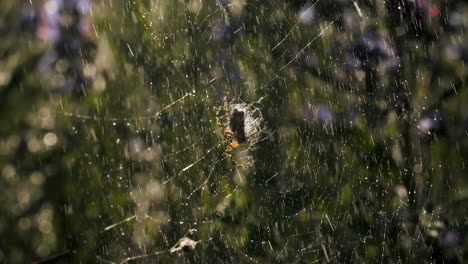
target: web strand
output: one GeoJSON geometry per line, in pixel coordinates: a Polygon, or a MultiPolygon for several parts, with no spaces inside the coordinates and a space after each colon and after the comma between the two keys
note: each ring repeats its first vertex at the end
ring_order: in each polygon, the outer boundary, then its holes
{"type": "Polygon", "coordinates": [[[166,110],[179,103],[185,99],[185,98],[194,94],[195,93],[188,93],[166,106],[156,113],[152,115],[144,116],[131,117],[115,118],[110,118],[87,115],[77,114],[72,113],[63,111],[57,111],[57,113],[59,113],[65,116],[77,118],[85,120],[104,121],[113,122],[120,121],[118,122],[133,121],[137,121],[142,120],[153,119],[157,118],[166,110]]]}

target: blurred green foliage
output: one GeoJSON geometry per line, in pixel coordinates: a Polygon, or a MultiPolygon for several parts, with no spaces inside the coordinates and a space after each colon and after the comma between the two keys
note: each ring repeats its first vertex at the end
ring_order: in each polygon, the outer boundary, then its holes
{"type": "MultiPolygon", "coordinates": [[[[466,165],[468,154],[468,110],[466,106],[468,5],[462,1],[378,1],[309,1],[172,0],[99,1],[61,0],[26,1],[4,0],[0,2],[0,225],[0,261],[7,263],[119,263],[123,262],[148,263],[462,263],[468,260],[468,182],[466,165]],[[236,139],[233,132],[220,130],[219,119],[230,121],[232,111],[243,104],[261,114],[260,122],[243,123],[249,141],[232,151],[226,150],[236,139]],[[197,230],[195,252],[188,254],[170,254],[166,252],[193,227],[197,230]],[[235,166],[247,160],[255,161],[251,169],[235,166]]],[[[245,109],[245,120],[254,114],[245,109]]]]}

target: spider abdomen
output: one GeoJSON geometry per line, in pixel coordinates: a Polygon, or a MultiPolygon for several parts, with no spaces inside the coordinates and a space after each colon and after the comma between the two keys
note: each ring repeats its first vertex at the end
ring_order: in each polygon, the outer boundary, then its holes
{"type": "Polygon", "coordinates": [[[239,111],[236,109],[234,109],[230,121],[230,128],[232,132],[234,137],[240,144],[244,143],[248,140],[247,139],[245,131],[245,124],[244,113],[243,111],[239,111]]]}

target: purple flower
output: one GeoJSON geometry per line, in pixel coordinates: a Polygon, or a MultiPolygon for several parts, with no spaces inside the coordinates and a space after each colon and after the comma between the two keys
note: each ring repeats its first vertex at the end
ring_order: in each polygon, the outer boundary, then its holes
{"type": "Polygon", "coordinates": [[[428,116],[423,118],[418,121],[417,126],[419,133],[423,135],[429,135],[433,133],[439,133],[443,132],[444,128],[444,116],[442,112],[437,110],[436,110],[428,116]]]}
{"type": "Polygon", "coordinates": [[[440,239],[439,242],[441,247],[446,248],[452,248],[458,246],[460,243],[461,242],[460,233],[456,231],[450,230],[451,231],[447,231],[440,239]]]}
{"type": "Polygon", "coordinates": [[[38,38],[43,39],[41,40],[47,41],[54,42],[58,40],[60,33],[60,11],[64,3],[60,0],[50,0],[45,2],[39,15],[39,23],[38,28],[36,33],[38,38]]]}
{"type": "Polygon", "coordinates": [[[328,125],[334,124],[333,123],[335,119],[335,115],[334,114],[328,106],[323,104],[317,104],[319,105],[314,105],[305,109],[303,112],[303,116],[304,120],[312,122],[320,123],[328,125]]]}

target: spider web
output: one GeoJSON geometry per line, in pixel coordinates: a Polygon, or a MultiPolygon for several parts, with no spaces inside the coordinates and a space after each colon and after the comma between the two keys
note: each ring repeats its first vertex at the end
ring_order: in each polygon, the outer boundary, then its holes
{"type": "MultiPolygon", "coordinates": [[[[281,262],[287,260],[298,262],[308,259],[318,263],[335,262],[340,254],[338,242],[347,238],[340,231],[339,213],[330,208],[342,184],[344,171],[335,173],[341,177],[333,184],[325,184],[326,190],[322,189],[324,184],[316,171],[329,169],[321,163],[323,159],[331,159],[325,153],[334,149],[319,137],[317,142],[300,141],[290,145],[287,134],[306,132],[287,128],[278,136],[278,127],[271,127],[260,111],[265,110],[263,99],[268,102],[270,95],[257,97],[273,86],[272,80],[252,84],[248,82],[245,91],[238,84],[241,73],[233,64],[225,61],[214,67],[223,72],[198,73],[199,83],[211,89],[197,91],[197,86],[179,66],[182,60],[170,60],[172,74],[180,79],[168,85],[179,87],[174,91],[190,91],[177,99],[168,100],[156,98],[157,101],[167,101],[158,111],[152,113],[154,107],[148,107],[147,114],[120,117],[78,114],[62,111],[62,115],[85,122],[110,123],[115,127],[121,124],[127,128],[125,154],[132,167],[143,162],[144,169],[136,170],[123,166],[127,180],[121,182],[133,202],[121,215],[123,220],[104,220],[111,224],[103,228],[99,241],[103,241],[101,253],[97,255],[97,260],[106,263],[122,263],[132,260],[152,263],[155,259],[163,262],[169,259],[185,257],[166,255],[167,250],[189,229],[194,228],[202,232],[201,248],[194,256],[206,261],[206,255],[221,250],[220,256],[229,256],[236,262],[258,262],[249,254],[271,254],[271,260],[281,262]],[[226,93],[235,89],[234,98],[228,104],[229,110],[236,109],[246,112],[245,129],[249,136],[248,147],[235,155],[254,160],[256,155],[267,157],[256,167],[248,169],[236,168],[226,157],[224,151],[228,143],[215,123],[215,109],[223,104],[221,96],[212,96],[226,93]],[[248,204],[245,210],[260,210],[258,215],[253,214],[248,217],[259,218],[257,229],[264,230],[247,241],[231,232],[239,228],[235,223],[242,213],[235,211],[246,197],[255,195],[262,201],[251,209],[248,204]],[[274,160],[276,152],[281,150],[286,156],[282,167],[269,165],[268,155],[274,160]],[[275,217],[270,214],[275,203],[281,204],[275,217]],[[154,139],[164,135],[169,142],[154,139]],[[290,234],[280,239],[274,237],[282,234],[290,234]],[[167,129],[162,129],[166,122],[171,123],[167,129]],[[324,157],[317,157],[316,152],[323,153],[324,157]],[[201,113],[192,114],[200,109],[201,113]],[[258,177],[260,182],[251,178],[258,177]]],[[[278,66],[280,72],[294,62],[321,37],[338,18],[328,23],[284,64],[278,66]]],[[[154,10],[150,9],[140,9],[141,17],[150,16],[146,23],[141,21],[150,39],[158,43],[165,38],[164,33],[156,34],[150,26],[154,10]]],[[[201,20],[202,25],[218,13],[225,13],[228,8],[239,3],[230,3],[225,8],[220,5],[201,20]]],[[[293,34],[298,23],[296,22],[289,33],[275,45],[272,50],[279,48],[293,34]]],[[[325,135],[335,128],[330,125],[319,126],[313,130],[324,130],[325,135]]],[[[222,123],[229,128],[229,121],[224,114],[222,123]]],[[[273,79],[286,80],[280,74],[273,79]]],[[[257,3],[251,3],[253,9],[257,9],[257,3]]],[[[281,109],[275,109],[276,114],[281,114],[281,109]]]]}
{"type": "MultiPolygon", "coordinates": [[[[209,131],[196,135],[196,131],[188,129],[195,140],[184,143],[182,149],[176,141],[170,154],[172,159],[183,153],[188,153],[191,157],[186,164],[180,163],[176,168],[173,174],[162,179],[157,177],[148,180],[144,175],[140,178],[133,176],[135,183],[129,183],[129,187],[136,185],[131,190],[132,197],[136,205],[135,214],[119,222],[104,228],[104,232],[119,233],[126,229],[132,233],[133,243],[138,244],[140,249],[124,252],[128,259],[153,253],[147,247],[153,245],[152,236],[145,234],[149,228],[154,230],[168,228],[183,230],[196,228],[205,232],[201,251],[211,252],[219,248],[224,248],[225,253],[238,261],[257,262],[249,253],[253,249],[267,246],[275,261],[279,261],[286,256],[292,255],[295,262],[311,256],[318,262],[330,262],[334,260],[336,252],[331,249],[331,241],[338,238],[334,235],[335,228],[327,214],[316,215],[317,226],[325,225],[331,229],[328,235],[323,235],[320,230],[310,231],[308,228],[301,233],[295,232],[273,248],[272,243],[268,238],[273,236],[273,225],[283,225],[283,232],[288,233],[293,230],[298,217],[313,210],[314,202],[324,203],[332,198],[324,192],[309,194],[308,198],[312,203],[301,208],[296,205],[297,201],[305,202],[304,197],[298,197],[298,201],[289,196],[303,189],[292,184],[274,191],[264,187],[264,193],[257,194],[285,203],[290,202],[298,212],[287,213],[291,208],[278,218],[264,219],[267,228],[264,237],[244,242],[248,245],[238,247],[238,239],[227,231],[236,227],[224,219],[229,216],[229,211],[243,195],[252,192],[251,178],[261,172],[260,168],[241,169],[233,166],[222,152],[230,142],[219,138],[224,133],[215,127],[212,118],[209,123],[201,124],[218,135],[216,141],[208,144],[209,131]],[[160,205],[158,210],[154,209],[154,204],[168,192],[172,193],[179,189],[181,193],[179,199],[182,207],[187,207],[173,215],[168,215],[168,205],[160,205]],[[207,196],[214,201],[212,211],[197,213],[200,209],[196,209],[207,196]],[[148,187],[156,188],[159,194],[152,199],[148,187]],[[181,182],[188,182],[187,187],[181,187],[181,182]],[[183,214],[184,211],[196,217],[190,217],[183,214]],[[205,149],[197,155],[197,149],[205,149]],[[192,178],[198,174],[201,180],[192,178]],[[300,247],[295,246],[299,241],[300,247]],[[146,190],[141,188],[146,185],[146,190]]],[[[245,129],[249,139],[247,147],[235,154],[240,161],[254,159],[256,155],[263,155],[275,149],[268,149],[268,145],[275,141],[273,134],[261,112],[263,100],[268,100],[268,96],[258,98],[252,102],[252,97],[244,97],[252,103],[247,103],[237,98],[240,94],[234,94],[224,112],[235,109],[245,112],[245,129]]],[[[237,71],[233,65],[220,63],[224,76],[200,76],[218,93],[227,93],[234,89],[236,78],[230,77],[228,71],[237,71]]],[[[168,104],[184,113],[195,102],[201,102],[203,108],[210,109],[213,102],[203,100],[204,95],[196,93],[191,102],[187,103],[178,99],[168,104]]],[[[287,180],[279,167],[269,172],[267,179],[260,181],[261,185],[269,186],[273,183],[287,180]]],[[[328,24],[304,47],[289,61],[279,69],[281,71],[295,60],[318,38],[332,25],[333,21],[328,24]]],[[[297,175],[310,173],[310,165],[293,166],[297,175]]],[[[188,89],[194,89],[188,78],[174,65],[175,71],[181,76],[188,89]]],[[[178,114],[174,113],[169,119],[178,120],[183,127],[188,127],[183,121],[192,122],[187,118],[177,118],[178,114]]],[[[261,91],[270,85],[271,80],[253,86],[254,90],[261,91]]],[[[129,118],[110,118],[110,121],[129,121],[147,118],[138,116],[129,118]]],[[[176,237],[169,239],[160,231],[156,236],[162,236],[166,249],[176,237]]],[[[222,120],[224,126],[229,127],[229,120],[224,113],[222,120]]],[[[214,103],[219,106],[223,104],[220,96],[214,103]]],[[[104,254],[99,256],[99,261],[110,258],[104,254]]],[[[278,143],[277,149],[288,143],[285,141],[278,143]]],[[[309,143],[299,146],[303,149],[311,147],[309,143]]],[[[175,126],[170,133],[178,135],[175,126]]],[[[148,118],[161,115],[162,111],[148,118]]],[[[210,13],[204,21],[214,14],[210,13]]],[[[162,109],[172,111],[167,107],[162,109]]]]}

